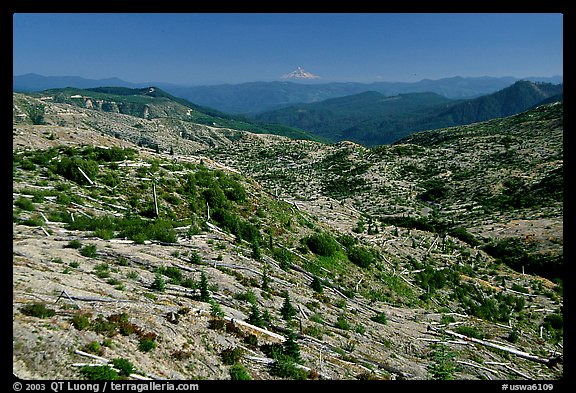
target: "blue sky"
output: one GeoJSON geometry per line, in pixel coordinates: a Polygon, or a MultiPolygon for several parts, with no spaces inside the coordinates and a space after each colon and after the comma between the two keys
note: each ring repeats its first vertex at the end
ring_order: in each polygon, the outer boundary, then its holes
{"type": "Polygon", "coordinates": [[[15,13],[13,17],[13,75],[32,73],[50,76],[79,76],[92,79],[115,77],[131,82],[158,82],[188,84],[234,83],[275,80],[301,66],[307,71],[319,75],[323,81],[415,81],[448,77],[509,76],[519,77],[563,75],[563,15],[556,13],[479,13],[457,14],[427,13],[327,13],[225,14],[118,13],[50,14],[15,13]]]}

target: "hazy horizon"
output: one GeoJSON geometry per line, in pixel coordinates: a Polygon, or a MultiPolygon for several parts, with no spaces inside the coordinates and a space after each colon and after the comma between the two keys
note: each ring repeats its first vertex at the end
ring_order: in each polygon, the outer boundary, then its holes
{"type": "Polygon", "coordinates": [[[192,84],[157,81],[137,81],[127,80],[113,76],[101,78],[89,78],[79,75],[43,75],[32,72],[30,73],[14,75],[12,77],[22,77],[28,75],[35,75],[47,78],[81,78],[86,80],[103,81],[117,79],[121,81],[136,85],[145,85],[149,86],[155,83],[166,85],[170,85],[186,87],[202,86],[225,85],[227,84],[232,85],[250,83],[256,83],[283,82],[301,84],[347,83],[361,83],[369,85],[375,83],[416,83],[426,81],[434,81],[457,78],[467,79],[478,78],[493,78],[497,79],[512,78],[520,80],[563,78],[563,75],[539,75],[517,76],[510,75],[500,76],[465,76],[457,75],[449,77],[434,79],[425,78],[420,80],[407,82],[408,81],[367,81],[363,82],[345,81],[329,81],[321,79],[307,80],[285,80],[280,78],[273,80],[258,80],[241,82],[233,83],[235,82],[218,81],[192,84]]]}

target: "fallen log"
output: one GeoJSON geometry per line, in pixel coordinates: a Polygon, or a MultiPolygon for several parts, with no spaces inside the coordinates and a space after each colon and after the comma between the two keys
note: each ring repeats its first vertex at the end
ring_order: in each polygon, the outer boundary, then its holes
{"type": "MultiPolygon", "coordinates": [[[[443,332],[458,338],[476,343],[482,345],[501,350],[515,355],[522,358],[539,363],[552,367],[558,363],[558,362],[562,362],[562,356],[557,357],[548,359],[542,358],[538,356],[509,347],[467,336],[448,330],[444,330],[443,332]]],[[[439,330],[429,326],[430,330],[437,331],[439,330]]]]}
{"type": "MultiPolygon", "coordinates": [[[[71,300],[85,301],[98,302],[134,302],[131,300],[121,299],[107,298],[109,299],[104,298],[82,297],[69,295],[65,293],[67,298],[71,300]]],[[[57,301],[62,297],[63,293],[61,293],[58,298],[57,301]]]]}

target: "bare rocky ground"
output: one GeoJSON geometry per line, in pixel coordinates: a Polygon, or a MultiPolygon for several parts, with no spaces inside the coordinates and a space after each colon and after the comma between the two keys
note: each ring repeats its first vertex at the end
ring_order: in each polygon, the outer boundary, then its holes
{"type": "MultiPolygon", "coordinates": [[[[13,374],[24,379],[80,379],[77,363],[99,363],[94,359],[76,353],[95,341],[103,344],[99,356],[106,359],[125,358],[134,364],[137,374],[160,379],[230,379],[229,366],[222,363],[221,352],[227,348],[242,347],[245,353],[241,361],[253,379],[276,379],[266,365],[266,356],[258,346],[247,345],[238,333],[211,328],[210,304],[195,299],[184,287],[168,284],[164,293],[150,289],[157,266],[179,266],[187,277],[198,280],[203,271],[212,285],[212,297],[220,304],[226,318],[237,320],[236,328],[246,333],[257,333],[258,344],[282,341],[280,332],[262,332],[242,323],[250,312],[250,304],[237,296],[251,289],[261,310],[270,310],[275,327],[287,328],[279,313],[286,290],[299,313],[291,328],[300,333],[298,341],[305,367],[324,379],[359,379],[363,376],[384,379],[430,379],[430,366],[439,360],[434,357],[433,343],[443,343],[453,355],[453,379],[525,379],[554,380],[563,377],[563,363],[543,364],[563,353],[562,344],[553,344],[539,326],[545,315],[555,312],[563,302],[553,295],[556,284],[536,276],[518,274],[502,265],[495,265],[489,256],[449,236],[449,253],[435,234],[417,230],[407,231],[383,224],[377,234],[362,234],[357,237],[380,250],[385,260],[377,269],[363,270],[353,265],[344,275],[340,270],[327,273],[327,278],[347,288],[356,288],[356,296],[347,299],[340,291],[326,287],[322,296],[310,288],[310,275],[297,269],[284,271],[267,255],[262,262],[252,259],[248,245],[238,245],[229,235],[213,229],[199,235],[180,237],[178,244],[136,244],[115,239],[104,240],[83,232],[66,230],[61,223],[45,221],[40,228],[13,223],[13,374]],[[408,259],[424,260],[431,254],[437,267],[449,267],[460,262],[470,263],[466,255],[476,256],[476,276],[462,278],[479,287],[509,292],[513,283],[530,289],[527,294],[515,294],[526,299],[525,316],[531,323],[513,323],[521,326],[519,342],[512,344],[506,340],[514,326],[486,321],[466,314],[447,294],[439,303],[421,304],[416,298],[426,291],[416,285],[408,259]],[[77,330],[70,321],[81,312],[93,318],[124,313],[141,329],[158,335],[157,347],[149,353],[140,352],[135,334],[108,336],[88,330],[77,330]],[[545,361],[536,361],[441,332],[452,331],[463,325],[475,327],[484,333],[483,340],[545,361]],[[39,301],[57,312],[51,317],[41,319],[21,314],[21,306],[39,301]],[[97,246],[96,257],[83,257],[77,249],[65,247],[72,239],[97,246]],[[270,267],[272,294],[265,294],[258,288],[265,261],[270,267]],[[392,288],[390,278],[412,297],[412,305],[392,288]],[[192,251],[200,253],[203,264],[191,264],[188,257],[192,251]],[[386,325],[370,320],[379,311],[387,315],[386,325]],[[109,277],[99,277],[98,266],[109,264],[109,277]],[[368,295],[372,292],[389,293],[387,300],[376,300],[368,295]],[[351,324],[349,329],[337,328],[340,315],[351,324]]],[[[304,141],[292,142],[293,152],[287,150],[285,138],[242,133],[240,143],[221,138],[218,151],[208,150],[206,141],[218,131],[206,128],[206,134],[196,142],[178,140],[176,160],[202,160],[213,168],[237,170],[258,180],[251,191],[261,197],[275,195],[292,205],[293,212],[328,230],[352,234],[370,197],[336,199],[322,194],[322,178],[318,175],[306,177],[306,169],[318,168],[326,156],[346,150],[351,161],[365,153],[362,147],[344,143],[319,149],[318,144],[304,141]],[[252,154],[268,154],[298,169],[291,171],[280,165],[255,168],[252,154]],[[282,182],[264,179],[266,172],[289,176],[282,182]]],[[[137,146],[88,126],[74,126],[80,116],[100,117],[111,127],[122,128],[107,115],[54,105],[52,115],[61,122],[39,127],[15,122],[13,133],[13,151],[61,145],[137,146]]],[[[563,220],[545,217],[534,220],[509,219],[478,226],[477,233],[517,234],[516,230],[557,246],[563,220]],[[534,224],[547,231],[530,231],[534,224]]],[[[414,194],[400,176],[393,179],[380,175],[396,168],[386,167],[381,161],[374,182],[401,191],[393,197],[414,194]]],[[[52,186],[41,174],[30,178],[14,177],[14,200],[27,188],[52,186]]],[[[97,215],[111,208],[97,201],[69,208],[72,213],[97,215]]],[[[140,159],[168,156],[141,148],[140,159]]],[[[36,210],[46,212],[55,202],[46,199],[36,210]]],[[[116,115],[117,119],[134,124],[133,118],[116,115]]],[[[87,188],[73,188],[73,192],[88,194],[87,188]]],[[[421,212],[422,206],[416,204],[407,208],[421,212]]],[[[307,232],[299,227],[295,239],[307,232]]]]}

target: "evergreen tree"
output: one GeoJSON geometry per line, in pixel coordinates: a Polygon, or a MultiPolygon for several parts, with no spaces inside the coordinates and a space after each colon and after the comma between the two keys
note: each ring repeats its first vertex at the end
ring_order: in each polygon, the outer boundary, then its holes
{"type": "Polygon", "coordinates": [[[319,293],[323,293],[323,286],[321,280],[316,276],[314,276],[311,284],[311,288],[315,291],[319,293]]]}
{"type": "Polygon", "coordinates": [[[202,271],[201,273],[200,286],[199,284],[200,290],[200,301],[209,302],[211,299],[210,293],[208,287],[208,281],[204,271],[202,271]]]}
{"type": "Polygon", "coordinates": [[[268,264],[266,264],[263,270],[262,282],[261,287],[262,291],[269,291],[270,289],[270,285],[269,287],[270,281],[270,276],[269,278],[268,273],[269,267],[268,269],[268,264]]]}
{"type": "Polygon", "coordinates": [[[259,261],[262,259],[262,255],[259,244],[257,240],[254,240],[252,243],[252,256],[255,260],[259,261]]]}
{"type": "Polygon", "coordinates": [[[259,309],[255,303],[253,303],[251,307],[251,312],[248,319],[248,323],[258,327],[264,327],[264,325],[262,317],[259,309]]]}
{"type": "Polygon", "coordinates": [[[282,307],[280,310],[280,312],[284,320],[288,322],[295,316],[297,312],[290,302],[290,298],[288,292],[284,292],[284,302],[282,307]]]}
{"type": "Polygon", "coordinates": [[[263,323],[265,326],[269,326],[272,322],[272,316],[269,312],[268,310],[264,310],[263,314],[262,315],[262,319],[263,323]]]}
{"type": "Polygon", "coordinates": [[[210,302],[211,306],[211,310],[210,314],[213,316],[218,317],[224,317],[224,313],[221,308],[219,304],[215,301],[211,299],[210,302]]]}
{"type": "Polygon", "coordinates": [[[286,341],[283,344],[283,353],[291,358],[294,362],[299,363],[302,361],[299,346],[296,341],[296,336],[294,332],[290,330],[288,333],[286,341]]]}
{"type": "Polygon", "coordinates": [[[162,292],[164,292],[165,288],[165,282],[160,272],[155,273],[155,277],[154,281],[152,285],[152,289],[162,292]]]}

